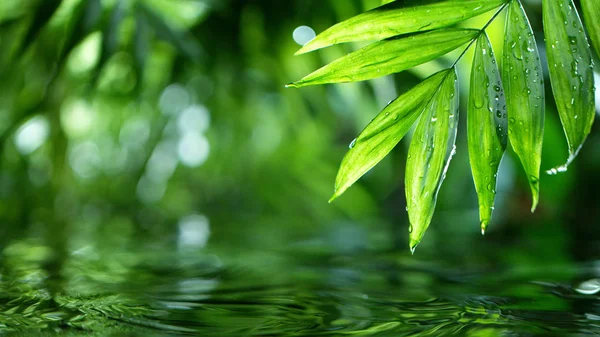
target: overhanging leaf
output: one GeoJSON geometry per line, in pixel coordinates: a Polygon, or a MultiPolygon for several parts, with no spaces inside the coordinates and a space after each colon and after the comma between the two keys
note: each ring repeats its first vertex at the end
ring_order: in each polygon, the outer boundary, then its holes
{"type": "MultiPolygon", "coordinates": [[[[551,84],[560,118],[568,143],[569,157],[564,165],[547,172],[554,173],[566,171],[567,167],[575,158],[591,129],[595,115],[594,80],[592,54],[581,21],[571,0],[543,0],[543,9],[544,30],[546,39],[546,46],[551,84]]],[[[600,15],[597,11],[596,16],[600,15]]]]}
{"type": "Polygon", "coordinates": [[[338,197],[364,174],[373,167],[391,151],[408,131],[423,111],[448,74],[449,70],[444,70],[433,75],[423,81],[418,85],[396,99],[380,112],[366,127],[352,143],[348,152],[344,157],[337,175],[334,194],[330,202],[338,197]]]}
{"type": "Polygon", "coordinates": [[[584,19],[590,38],[595,49],[598,56],[600,56],[600,1],[596,0],[581,0],[581,5],[584,17],[584,19]]]}
{"type": "Polygon", "coordinates": [[[329,83],[352,82],[365,80],[403,71],[415,66],[435,59],[474,39],[479,34],[479,30],[467,29],[443,29],[435,31],[424,33],[402,38],[376,42],[331,63],[306,76],[300,81],[291,84],[288,86],[298,87],[329,83]]]}
{"type": "Polygon", "coordinates": [[[303,46],[296,54],[300,54],[308,52],[335,44],[354,41],[376,41],[403,34],[426,31],[449,26],[486,12],[503,4],[505,0],[452,0],[416,6],[405,6],[402,1],[394,2],[356,16],[331,27],[303,46]]]}
{"type": "Polygon", "coordinates": [[[410,222],[410,240],[409,245],[412,252],[421,240],[432,219],[439,190],[444,179],[451,158],[454,153],[454,149],[458,120],[458,88],[456,84],[457,78],[455,70],[453,67],[452,71],[445,76],[439,88],[431,100],[420,118],[410,145],[406,167],[405,186],[408,213],[410,222]]]}
{"type": "Polygon", "coordinates": [[[505,89],[509,122],[508,129],[510,143],[521,162],[527,175],[533,198],[532,207],[532,213],[537,206],[539,198],[539,175],[541,160],[544,124],[545,101],[542,68],[535,39],[525,12],[519,0],[513,0],[508,7],[508,16],[506,21],[505,34],[504,54],[502,68],[502,76],[505,89]]]}
{"type": "Polygon", "coordinates": [[[491,218],[496,191],[496,179],[499,166],[507,145],[507,133],[508,129],[505,98],[501,77],[492,48],[487,36],[484,32],[477,40],[471,72],[471,81],[468,108],[467,129],[469,156],[472,174],[478,197],[481,228],[483,234],[491,218]]]}

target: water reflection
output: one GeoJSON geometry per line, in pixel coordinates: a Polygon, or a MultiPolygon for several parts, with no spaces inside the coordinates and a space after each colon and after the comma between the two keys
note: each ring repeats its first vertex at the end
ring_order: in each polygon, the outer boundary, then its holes
{"type": "Polygon", "coordinates": [[[208,220],[202,215],[191,215],[181,219],[177,246],[140,242],[135,246],[91,243],[73,250],[60,269],[55,269],[53,250],[33,237],[15,242],[4,249],[0,282],[0,332],[32,331],[42,329],[49,335],[113,336],[125,334],[133,336],[171,335],[234,336],[338,336],[348,335],[371,336],[574,336],[600,333],[598,295],[581,291],[586,283],[571,282],[568,274],[589,272],[589,266],[578,267],[566,265],[546,266],[524,273],[516,267],[486,272],[471,264],[469,270],[445,267],[429,262],[412,260],[403,252],[360,250],[333,251],[297,248],[277,251],[243,250],[243,259],[220,246],[205,246],[209,231],[208,220]]]}

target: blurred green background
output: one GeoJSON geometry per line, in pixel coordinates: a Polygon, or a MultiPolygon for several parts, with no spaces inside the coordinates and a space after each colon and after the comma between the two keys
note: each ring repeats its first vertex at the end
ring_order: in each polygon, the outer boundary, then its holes
{"type": "MultiPolygon", "coordinates": [[[[186,221],[204,223],[212,241],[253,243],[247,235],[257,231],[275,241],[287,236],[306,237],[336,223],[352,222],[367,233],[371,227],[384,228],[395,245],[404,246],[408,227],[403,198],[403,173],[407,142],[402,142],[395,151],[338,201],[327,205],[338,165],[351,140],[388,101],[417,83],[424,76],[451,64],[454,54],[406,73],[362,83],[323,86],[298,90],[284,88],[285,84],[356,48],[348,44],[301,56],[291,56],[314,30],[318,32],[339,21],[381,4],[380,0],[350,1],[250,1],[150,0],[28,1],[7,0],[0,3],[0,78],[0,130],[1,134],[0,211],[4,243],[34,230],[50,240],[68,241],[72,231],[108,231],[120,236],[171,238],[174,244],[186,221]]],[[[597,214],[596,177],[600,162],[597,151],[600,135],[594,130],[580,156],[566,174],[544,177],[542,184],[542,205],[533,216],[526,211],[529,202],[520,168],[511,153],[505,157],[498,186],[499,196],[490,235],[511,235],[517,239],[531,228],[511,227],[511,222],[542,223],[549,221],[563,223],[565,233],[587,235],[597,214]]],[[[433,225],[423,245],[436,246],[440,237],[449,234],[479,240],[476,198],[468,165],[463,116],[457,151],[442,191],[433,225]]],[[[543,169],[554,167],[566,159],[566,146],[552,100],[548,102],[543,169]]],[[[540,32],[540,3],[530,0],[528,9],[534,27],[540,32]]],[[[463,94],[468,92],[469,57],[460,66],[463,94]]],[[[490,29],[497,49],[501,49],[502,19],[490,29]]],[[[488,19],[483,16],[468,23],[477,26],[488,19]]]]}
{"type": "MultiPolygon", "coordinates": [[[[0,246],[4,273],[16,268],[10,260],[38,262],[60,289],[73,276],[69,261],[80,258],[108,265],[112,281],[123,267],[144,262],[152,252],[181,251],[202,255],[213,254],[224,261],[236,261],[247,266],[276,263],[271,257],[274,251],[297,251],[392,254],[408,262],[408,225],[404,196],[404,165],[408,144],[406,140],[335,203],[328,204],[339,163],[353,138],[390,101],[430,74],[453,63],[456,53],[404,73],[366,82],[295,89],[285,89],[284,85],[359,47],[351,43],[300,56],[292,56],[302,42],[335,23],[381,4],[382,0],[2,0],[0,6],[0,246]],[[134,262],[102,261],[103,252],[146,252],[134,262]]],[[[600,131],[596,124],[581,153],[566,173],[541,178],[541,203],[536,214],[530,214],[530,197],[522,168],[509,150],[501,167],[494,218],[485,237],[480,235],[477,202],[468,162],[464,108],[467,99],[470,58],[466,56],[459,67],[463,106],[456,153],[441,191],[433,221],[412,262],[427,261],[457,266],[481,263],[532,266],[541,261],[588,261],[600,258],[598,222],[600,207],[600,131]]],[[[548,100],[542,170],[562,164],[567,156],[566,143],[552,99],[548,100]]],[[[542,51],[541,1],[524,1],[542,51]]],[[[497,52],[501,53],[503,23],[499,20],[489,29],[497,52]]],[[[493,13],[469,21],[475,27],[481,27],[493,13]]]]}

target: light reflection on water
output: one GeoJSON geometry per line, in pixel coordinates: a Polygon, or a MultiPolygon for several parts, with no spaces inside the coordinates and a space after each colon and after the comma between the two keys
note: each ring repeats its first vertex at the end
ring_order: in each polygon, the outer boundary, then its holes
{"type": "Polygon", "coordinates": [[[219,248],[191,252],[167,246],[124,249],[89,247],[75,251],[62,266],[60,276],[53,270],[52,251],[35,240],[28,239],[13,243],[4,249],[0,285],[0,333],[29,333],[41,328],[50,335],[147,336],[186,335],[219,336],[341,336],[348,335],[371,336],[577,336],[581,334],[600,334],[600,299],[597,294],[583,294],[576,290],[583,280],[574,281],[593,270],[593,266],[547,265],[525,271],[519,267],[491,270],[442,266],[408,257],[408,252],[366,251],[361,253],[321,251],[300,248],[276,250],[239,250],[237,256],[219,248]]]}

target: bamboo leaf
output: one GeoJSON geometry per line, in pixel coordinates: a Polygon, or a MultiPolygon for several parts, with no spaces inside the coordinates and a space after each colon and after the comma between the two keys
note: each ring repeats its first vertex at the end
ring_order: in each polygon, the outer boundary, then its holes
{"type": "Polygon", "coordinates": [[[596,51],[597,55],[600,55],[600,1],[596,0],[581,0],[581,5],[587,30],[588,30],[589,36],[596,51]]]}
{"type": "Polygon", "coordinates": [[[477,40],[471,72],[471,81],[468,108],[467,129],[469,156],[473,178],[478,197],[481,228],[483,234],[491,218],[496,191],[496,179],[499,166],[507,145],[507,133],[508,129],[505,98],[501,77],[490,42],[485,32],[477,40]]]}
{"type": "Polygon", "coordinates": [[[344,157],[337,175],[334,194],[330,202],[338,197],[364,174],[373,167],[391,151],[405,135],[426,107],[442,82],[447,76],[449,70],[444,70],[433,75],[423,81],[418,85],[394,100],[375,117],[352,143],[348,152],[344,157]]]}
{"type": "Polygon", "coordinates": [[[508,16],[506,21],[505,34],[504,54],[502,68],[502,76],[505,89],[509,122],[508,129],[510,143],[521,162],[527,175],[533,198],[531,211],[534,211],[537,206],[539,198],[539,180],[544,124],[545,98],[542,68],[535,39],[525,12],[519,0],[513,0],[508,7],[508,16]]]}
{"type": "Polygon", "coordinates": [[[405,188],[410,225],[409,229],[410,235],[409,245],[412,253],[421,240],[432,219],[439,190],[444,179],[451,158],[455,151],[455,142],[458,120],[458,90],[456,73],[454,68],[446,76],[421,116],[410,145],[406,167],[405,188]]]}
{"type": "Polygon", "coordinates": [[[402,71],[437,58],[474,39],[479,34],[479,30],[467,29],[443,29],[407,37],[377,42],[358,50],[327,65],[308,75],[299,81],[288,85],[294,87],[331,83],[352,82],[370,79],[402,71]]]}
{"type": "Polygon", "coordinates": [[[405,6],[402,1],[394,2],[356,16],[331,27],[303,46],[296,54],[300,54],[308,52],[335,44],[356,41],[376,41],[403,34],[426,31],[450,26],[498,7],[507,1],[501,0],[451,0],[416,6],[405,6]]]}
{"type": "Polygon", "coordinates": [[[546,38],[546,46],[551,84],[559,114],[568,143],[569,156],[565,164],[559,167],[548,170],[550,174],[566,171],[568,166],[575,158],[591,129],[595,114],[594,80],[592,54],[583,27],[576,10],[571,0],[543,0],[543,9],[544,30],[546,38]]]}

